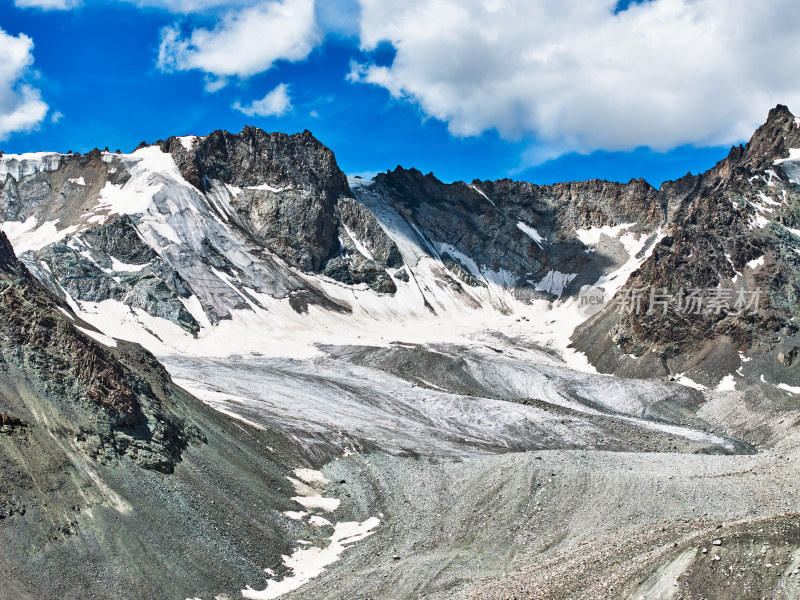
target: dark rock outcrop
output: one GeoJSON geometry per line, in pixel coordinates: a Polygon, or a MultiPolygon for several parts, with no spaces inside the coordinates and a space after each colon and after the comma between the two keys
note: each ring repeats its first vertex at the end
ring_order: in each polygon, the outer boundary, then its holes
{"type": "Polygon", "coordinates": [[[251,234],[260,242],[292,265],[307,271],[318,271],[335,246],[336,220],[335,205],[338,198],[349,194],[346,177],[338,168],[334,155],[307,131],[291,136],[280,133],[269,134],[257,128],[246,127],[238,135],[219,130],[194,141],[191,149],[187,149],[177,137],[158,143],[162,150],[171,154],[186,180],[200,190],[210,190],[210,180],[216,180],[242,189],[242,193],[235,197],[232,205],[243,218],[251,234]]]}
{"type": "Polygon", "coordinates": [[[554,298],[563,292],[557,289],[555,294],[538,284],[551,271],[574,276],[563,293],[570,294],[593,281],[613,263],[607,256],[586,254],[586,248],[575,235],[575,230],[635,223],[633,231],[649,236],[665,219],[666,205],[663,196],[643,180],[634,180],[627,184],[593,181],[542,186],[509,180],[442,183],[431,174],[425,175],[414,169],[407,170],[399,167],[393,171],[378,175],[370,191],[383,197],[414,229],[432,251],[460,281],[471,287],[484,285],[482,274],[462,258],[467,257],[491,278],[492,274],[510,273],[514,277],[510,287],[519,300],[526,301],[535,296],[554,298]]]}
{"type": "Polygon", "coordinates": [[[106,224],[91,228],[78,235],[46,247],[34,254],[34,259],[28,261],[30,269],[57,295],[68,293],[74,300],[98,302],[110,299],[120,301],[133,308],[140,308],[152,316],[164,318],[177,324],[190,333],[197,333],[200,327],[196,320],[186,309],[179,299],[191,296],[191,289],[181,276],[149,246],[141,240],[129,216],[122,216],[106,224]],[[41,260],[49,266],[47,272],[40,268],[41,260]]]}
{"type": "Polygon", "coordinates": [[[333,152],[322,144],[308,130],[291,136],[281,133],[268,133],[253,127],[245,127],[238,135],[219,130],[201,138],[194,138],[188,148],[179,137],[157,142],[162,150],[171,154],[185,179],[201,191],[211,190],[213,180],[237,188],[231,203],[249,236],[294,267],[313,273],[323,273],[346,284],[366,283],[379,292],[392,293],[396,290],[386,271],[386,267],[397,267],[401,261],[399,253],[369,212],[354,201],[346,177],[338,167],[333,152]],[[360,254],[344,229],[360,233],[376,251],[371,259],[360,254]]]}

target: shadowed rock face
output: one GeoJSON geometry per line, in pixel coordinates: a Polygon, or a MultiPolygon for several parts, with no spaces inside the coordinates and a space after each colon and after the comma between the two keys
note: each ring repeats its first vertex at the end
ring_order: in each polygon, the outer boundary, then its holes
{"type": "MultiPolygon", "coordinates": [[[[707,290],[722,288],[730,291],[734,300],[742,290],[744,300],[753,301],[753,292],[760,290],[758,310],[687,313],[676,310],[620,314],[619,306],[608,309],[580,327],[574,336],[575,346],[587,353],[603,371],[624,374],[664,375],[693,368],[707,354],[721,351],[714,344],[726,346],[734,356],[739,352],[758,355],[758,365],[749,365],[760,374],[767,372],[771,378],[798,383],[800,376],[793,358],[800,343],[797,327],[792,321],[800,306],[800,257],[796,248],[800,245],[796,230],[800,221],[800,189],[786,170],[791,166],[776,162],[788,157],[790,147],[800,147],[800,127],[786,107],[780,106],[770,112],[768,121],[758,129],[747,145],[733,148],[728,157],[704,174],[665,183],[659,191],[670,207],[664,237],[648,260],[636,271],[616,297],[621,300],[640,290],[654,289],[677,297],[693,288],[707,290]],[[634,362],[623,356],[629,354],[639,357],[634,362]]],[[[713,373],[703,366],[706,381],[715,385],[726,372],[713,373]]]]}
{"type": "Polygon", "coordinates": [[[367,283],[374,290],[383,293],[394,293],[397,287],[387,273],[386,268],[397,269],[403,266],[403,261],[396,245],[386,234],[371,212],[353,198],[343,197],[337,202],[336,211],[339,223],[338,227],[339,255],[328,258],[324,265],[323,274],[347,284],[367,283]]]}
{"type": "Polygon", "coordinates": [[[195,335],[201,327],[180,301],[191,296],[191,289],[178,272],[159,256],[138,235],[131,217],[126,215],[87,230],[80,236],[48,246],[35,253],[35,261],[29,261],[29,267],[41,281],[50,282],[49,289],[65,300],[65,292],[75,299],[93,302],[100,302],[111,299],[121,301],[133,308],[139,308],[154,316],[170,320],[195,335]],[[41,267],[41,260],[48,265],[47,271],[41,267]]]}

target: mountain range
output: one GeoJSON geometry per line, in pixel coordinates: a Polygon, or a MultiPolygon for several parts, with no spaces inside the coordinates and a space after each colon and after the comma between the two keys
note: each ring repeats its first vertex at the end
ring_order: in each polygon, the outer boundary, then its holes
{"type": "Polygon", "coordinates": [[[797,462],[800,403],[800,119],[778,105],[751,138],[708,171],[653,187],[641,179],[624,184],[597,180],[541,186],[512,180],[442,183],[434,175],[400,167],[369,180],[343,174],[333,153],[307,131],[291,135],[250,128],[143,143],[133,152],[43,153],[0,156],[0,534],[1,598],[124,598],[795,598],[800,570],[800,529],[797,462]]]}

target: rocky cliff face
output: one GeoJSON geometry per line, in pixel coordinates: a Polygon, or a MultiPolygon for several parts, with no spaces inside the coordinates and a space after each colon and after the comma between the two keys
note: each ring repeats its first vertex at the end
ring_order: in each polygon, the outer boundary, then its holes
{"type": "Polygon", "coordinates": [[[284,462],[301,460],[295,449],[280,435],[238,424],[206,407],[174,384],[162,365],[143,348],[104,336],[85,323],[32,276],[15,256],[6,236],[0,232],[0,520],[0,570],[3,574],[0,596],[20,598],[58,597],[76,599],[90,596],[135,598],[205,596],[238,593],[245,580],[262,587],[264,567],[280,568],[280,554],[290,552],[289,535],[280,512],[292,507],[284,462]]]}
{"type": "Polygon", "coordinates": [[[733,148],[728,157],[706,173],[663,184],[660,193],[669,207],[664,237],[644,264],[634,273],[616,297],[617,303],[581,327],[574,338],[577,347],[588,352],[603,370],[620,373],[666,375],[697,369],[698,379],[715,386],[724,375],[739,368],[796,385],[800,380],[795,361],[800,340],[794,318],[798,310],[800,272],[798,224],[800,217],[800,182],[794,174],[789,149],[800,146],[800,125],[784,106],[771,110],[768,120],[745,146],[733,148]],[[668,309],[661,303],[648,313],[651,289],[661,301],[669,299],[668,309]],[[630,300],[641,294],[643,309],[630,311],[630,300]],[[743,366],[739,356],[755,355],[755,363],[743,366]]]}
{"type": "MultiPolygon", "coordinates": [[[[112,349],[93,339],[90,328],[81,330],[67,307],[57,305],[41,284],[33,278],[16,258],[6,236],[0,232],[0,310],[2,314],[0,353],[5,381],[4,394],[22,385],[36,391],[49,400],[46,410],[62,432],[73,438],[74,442],[92,458],[106,460],[128,457],[144,467],[165,472],[172,472],[183,451],[192,440],[203,440],[198,432],[170,413],[170,399],[159,395],[148,382],[116,358],[112,349]]],[[[152,356],[149,364],[165,382],[170,378],[152,356]]],[[[42,406],[26,406],[27,412],[37,414],[42,406]]]]}
{"type": "Polygon", "coordinates": [[[214,181],[237,189],[231,204],[255,239],[292,265],[307,271],[318,271],[336,245],[337,220],[335,210],[336,200],[350,194],[346,178],[338,168],[334,155],[307,131],[293,136],[278,133],[268,134],[256,128],[247,127],[239,134],[217,131],[205,137],[184,139],[172,138],[156,144],[165,152],[170,153],[184,178],[198,190],[211,190],[214,181]]]}
{"type": "Polygon", "coordinates": [[[199,190],[210,190],[218,181],[233,191],[231,205],[240,219],[239,223],[252,239],[293,266],[307,272],[320,272],[349,284],[366,283],[378,291],[393,293],[394,287],[384,271],[387,266],[399,267],[396,249],[394,262],[389,256],[366,257],[357,251],[346,229],[349,221],[351,231],[361,229],[370,232],[374,244],[389,246],[393,245],[367,211],[356,212],[346,177],[338,167],[333,152],[321,144],[308,130],[291,136],[281,133],[267,133],[254,127],[246,127],[238,135],[218,130],[203,138],[172,138],[156,143],[164,151],[170,153],[184,178],[199,190]]]}
{"type": "Polygon", "coordinates": [[[167,319],[177,324],[190,333],[197,333],[201,327],[181,301],[191,297],[191,289],[178,272],[141,240],[129,215],[124,215],[106,224],[91,228],[80,234],[45,247],[35,253],[34,259],[29,261],[29,266],[38,277],[47,283],[52,291],[64,299],[68,296],[74,299],[98,303],[108,300],[120,301],[132,308],[142,309],[152,316],[167,319]]]}
{"type": "Polygon", "coordinates": [[[371,194],[381,196],[414,230],[434,256],[441,259],[451,273],[469,286],[484,285],[487,274],[490,280],[503,280],[519,300],[528,301],[533,297],[554,298],[572,294],[617,264],[618,257],[589,253],[576,231],[631,224],[631,232],[649,237],[663,222],[667,213],[663,197],[643,180],[637,180],[625,184],[597,181],[542,186],[508,180],[444,184],[433,176],[398,167],[394,171],[379,175],[370,190],[371,194]]]}
{"type": "Polygon", "coordinates": [[[58,296],[84,302],[118,301],[155,317],[168,319],[193,335],[199,331],[199,314],[188,309],[196,297],[204,318],[215,324],[233,312],[262,306],[255,293],[279,299],[297,296],[296,307],[321,304],[345,311],[302,274],[322,274],[350,285],[364,284],[381,293],[394,293],[396,288],[388,271],[403,266],[398,251],[369,212],[353,201],[345,176],[338,168],[332,152],[307,133],[290,136],[246,128],[239,134],[218,131],[201,138],[168,138],[129,156],[97,151],[88,154],[7,156],[0,167],[0,218],[26,240],[22,253],[28,267],[58,296]],[[369,236],[362,244],[357,232],[369,236]]]}

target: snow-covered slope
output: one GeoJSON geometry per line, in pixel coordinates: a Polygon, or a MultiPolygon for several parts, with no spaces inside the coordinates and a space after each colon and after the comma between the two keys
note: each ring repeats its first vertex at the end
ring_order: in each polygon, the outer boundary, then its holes
{"type": "MultiPolygon", "coordinates": [[[[419,209],[427,200],[413,192],[398,198],[397,189],[407,173],[337,189],[338,172],[329,169],[322,184],[311,180],[291,161],[297,143],[305,155],[324,152],[303,138],[282,138],[272,152],[287,159],[279,171],[263,165],[258,174],[230,175],[218,165],[204,166],[223,180],[196,171],[207,159],[196,154],[212,141],[196,137],[189,148],[180,139],[143,147],[128,155],[97,152],[87,157],[54,155],[7,158],[6,195],[25,198],[30,187],[41,191],[37,207],[12,211],[7,205],[4,226],[29,269],[88,323],[104,333],[99,341],[112,346],[115,338],[140,343],[161,358],[181,384],[220,410],[252,422],[278,426],[324,456],[344,448],[340,433],[358,447],[374,445],[391,452],[455,458],[519,448],[625,446],[640,430],[681,437],[685,442],[732,452],[737,446],[693,429],[651,424],[650,404],[685,405],[688,398],[677,384],[657,389],[648,383],[614,386],[606,377],[573,373],[595,371],[582,356],[567,347],[574,327],[583,320],[577,295],[579,284],[602,284],[610,297],[648,256],[660,234],[653,224],[638,225],[627,215],[606,215],[580,229],[546,216],[494,189],[487,192],[427,182],[448,203],[476,200],[491,228],[483,232],[449,208],[432,222],[408,210],[409,203],[419,209]],[[334,358],[340,347],[396,347],[396,343],[424,347],[437,343],[464,355],[474,353],[472,376],[482,385],[459,394],[432,375],[407,382],[334,358]],[[294,239],[280,244],[262,234],[281,221],[282,206],[306,202],[321,215],[332,215],[332,254],[315,266],[311,257],[324,251],[318,238],[303,241],[301,233],[312,226],[292,224],[294,239]],[[513,361],[496,356],[496,351],[515,352],[514,347],[545,348],[513,361]],[[70,211],[60,199],[67,193],[78,194],[70,211]],[[540,406],[503,402],[534,399],[540,406]],[[478,352],[487,343],[497,350],[478,352]],[[326,197],[328,187],[340,194],[326,197]],[[628,394],[628,406],[618,404],[628,394]]],[[[224,165],[231,170],[242,157],[234,152],[224,165]]],[[[541,200],[542,210],[559,200],[541,200]]],[[[237,147],[238,137],[224,147],[237,147]]]]}
{"type": "MultiPolygon", "coordinates": [[[[391,279],[393,291],[379,291],[367,283],[337,280],[325,273],[301,269],[275,253],[261,241],[242,206],[246,195],[251,208],[304,192],[302,184],[267,180],[243,187],[204,177],[202,190],[188,181],[176,163],[176,156],[155,144],[126,155],[98,152],[91,156],[46,154],[0,157],[7,197],[19,197],[19,208],[8,202],[2,227],[29,268],[84,318],[111,336],[138,342],[161,354],[173,352],[222,356],[234,351],[297,356],[314,354],[313,344],[320,342],[454,341],[473,331],[520,326],[519,318],[558,320],[561,343],[567,339],[575,315],[551,304],[579,274],[554,272],[543,259],[537,270],[545,274],[537,281],[534,262],[520,275],[518,262],[486,264],[468,255],[449,239],[430,239],[413,220],[401,215],[391,201],[372,180],[353,187],[366,216],[350,218],[351,228],[342,220],[336,255],[374,260],[370,249],[381,243],[395,246],[401,260],[393,267],[384,264],[384,276],[391,279]],[[67,207],[62,198],[72,195],[78,200],[67,207]],[[32,188],[39,194],[31,205],[27,200],[32,188]],[[387,241],[375,235],[376,222],[387,241]]],[[[615,273],[630,272],[643,259],[632,257],[653,243],[642,233],[630,233],[629,228],[609,228],[586,244],[580,241],[581,232],[566,232],[568,251],[574,248],[591,283],[615,273]],[[619,237],[622,243],[594,263],[590,251],[602,240],[606,244],[619,237]]],[[[456,222],[451,238],[461,235],[456,222]]],[[[354,201],[342,195],[338,204],[354,201]]]]}

